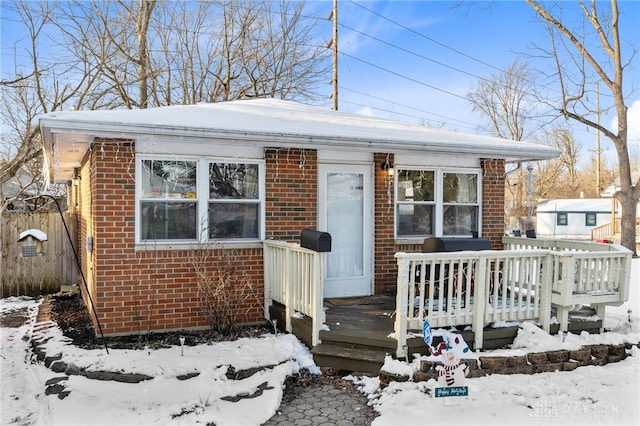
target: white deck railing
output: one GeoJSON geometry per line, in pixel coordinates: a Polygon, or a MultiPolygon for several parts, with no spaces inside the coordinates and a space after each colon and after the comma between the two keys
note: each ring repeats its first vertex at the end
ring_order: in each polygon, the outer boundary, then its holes
{"type": "Polygon", "coordinates": [[[408,330],[421,330],[425,318],[432,327],[471,325],[475,336],[475,348],[482,348],[483,330],[486,323],[504,321],[521,321],[541,318],[544,329],[549,331],[550,303],[550,286],[546,292],[542,282],[549,281],[550,263],[549,250],[535,250],[511,252],[490,250],[443,253],[396,253],[399,270],[395,330],[399,351],[398,356],[402,356],[408,330]]]}
{"type": "Polygon", "coordinates": [[[319,253],[302,247],[294,243],[267,240],[263,244],[264,273],[265,281],[265,318],[269,316],[269,307],[273,301],[279,302],[285,306],[285,314],[286,322],[285,327],[288,332],[292,332],[291,319],[295,312],[308,316],[312,318],[312,346],[320,344],[319,333],[325,321],[325,316],[323,308],[324,268],[324,253],[319,253]]]}
{"type": "MultiPolygon", "coordinates": [[[[475,348],[481,349],[486,324],[504,321],[538,320],[545,331],[549,331],[552,306],[556,308],[561,331],[567,331],[569,311],[576,305],[588,304],[595,308],[599,317],[604,320],[604,306],[624,303],[628,297],[632,252],[620,246],[585,242],[503,237],[505,250],[474,251],[439,253],[396,253],[398,268],[395,322],[396,356],[405,357],[407,336],[410,331],[421,330],[425,319],[434,327],[470,326],[475,334],[475,348]]],[[[319,335],[325,320],[323,308],[324,254],[302,248],[298,244],[275,241],[264,241],[265,317],[273,300],[282,304],[286,307],[286,330],[291,332],[291,318],[296,311],[312,318],[312,346],[320,343],[319,335]]]]}
{"type": "Polygon", "coordinates": [[[395,336],[398,342],[397,357],[406,356],[407,331],[421,329],[425,318],[433,328],[470,325],[475,335],[475,348],[482,348],[483,329],[489,322],[539,320],[543,328],[548,332],[552,305],[557,309],[561,331],[568,331],[568,313],[575,305],[589,304],[595,308],[600,318],[604,320],[604,307],[608,304],[620,304],[627,300],[630,275],[631,252],[620,246],[561,240],[547,240],[504,237],[504,251],[477,251],[442,253],[397,253],[398,271],[395,330],[395,336]]]}

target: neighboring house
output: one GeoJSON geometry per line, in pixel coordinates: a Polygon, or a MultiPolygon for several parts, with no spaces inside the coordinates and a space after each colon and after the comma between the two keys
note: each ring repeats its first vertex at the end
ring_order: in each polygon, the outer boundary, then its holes
{"type": "Polygon", "coordinates": [[[619,214],[619,205],[613,198],[601,198],[599,199],[543,199],[538,202],[536,213],[537,223],[536,230],[538,236],[563,236],[588,239],[591,237],[591,229],[595,227],[612,221],[612,212],[619,214]]]}
{"type": "MultiPolygon", "coordinates": [[[[396,251],[419,251],[426,236],[470,237],[474,233],[491,241],[494,249],[501,249],[504,230],[504,178],[506,165],[555,158],[560,151],[546,146],[454,132],[333,111],[282,100],[261,99],[137,110],[56,112],[43,116],[40,121],[50,182],[70,182],[79,224],[78,245],[83,271],[105,335],[208,326],[198,311],[197,276],[189,261],[195,249],[211,243],[218,255],[212,257],[211,273],[215,275],[232,249],[237,273],[258,295],[264,291],[262,240],[298,241],[302,229],[311,228],[331,233],[333,247],[327,258],[324,296],[329,297],[394,293],[397,281],[396,251]]],[[[263,321],[265,311],[237,305],[241,322],[263,321]]]]}

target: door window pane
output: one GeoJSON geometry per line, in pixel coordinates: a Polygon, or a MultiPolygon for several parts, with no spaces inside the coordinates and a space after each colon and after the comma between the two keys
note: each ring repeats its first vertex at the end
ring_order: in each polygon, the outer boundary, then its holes
{"type": "Polygon", "coordinates": [[[363,276],[364,270],[363,237],[364,233],[363,207],[364,197],[363,186],[364,178],[362,174],[342,173],[328,173],[327,178],[327,230],[331,235],[334,242],[332,246],[338,248],[329,253],[327,265],[327,278],[346,277],[354,277],[363,276]]]}

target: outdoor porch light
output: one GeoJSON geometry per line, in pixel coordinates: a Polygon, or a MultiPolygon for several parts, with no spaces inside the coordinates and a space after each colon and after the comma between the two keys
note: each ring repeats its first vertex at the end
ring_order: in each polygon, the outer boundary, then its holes
{"type": "Polygon", "coordinates": [[[387,161],[386,161],[382,163],[381,164],[381,170],[386,171],[389,176],[393,176],[394,175],[394,171],[393,164],[392,164],[387,161]]]}

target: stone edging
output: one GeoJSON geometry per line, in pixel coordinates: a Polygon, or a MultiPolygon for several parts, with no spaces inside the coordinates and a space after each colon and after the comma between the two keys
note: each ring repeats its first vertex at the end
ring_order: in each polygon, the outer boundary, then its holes
{"type": "MultiPolygon", "coordinates": [[[[515,356],[479,356],[479,360],[471,359],[463,359],[460,363],[466,363],[469,367],[468,378],[482,377],[493,374],[531,374],[560,371],[572,371],[581,366],[599,366],[621,361],[628,356],[626,350],[632,348],[632,344],[611,345],[600,344],[596,345],[587,345],[577,350],[559,350],[529,353],[525,355],[515,356]]],[[[420,371],[414,372],[412,381],[416,382],[437,379],[437,373],[435,367],[442,363],[424,360],[420,364],[420,371]]],[[[380,370],[380,381],[381,387],[385,387],[392,381],[410,381],[409,376],[402,376],[380,370]]],[[[640,342],[634,346],[640,347],[640,342]]]]}
{"type": "MultiPolygon", "coordinates": [[[[59,353],[52,356],[47,354],[44,346],[49,339],[43,336],[43,332],[56,326],[51,319],[51,305],[46,299],[39,307],[37,318],[31,334],[31,345],[34,356],[38,362],[43,362],[45,366],[54,372],[66,374],[65,376],[57,377],[48,380],[45,384],[45,395],[57,395],[60,400],[65,398],[71,393],[64,387],[69,376],[75,375],[85,377],[89,379],[107,381],[115,381],[123,383],[138,383],[155,378],[144,374],[114,372],[110,371],[89,371],[62,360],[63,355],[59,353]]],[[[233,396],[226,396],[221,399],[233,402],[259,396],[267,389],[273,389],[264,381],[253,394],[243,393],[233,396]]],[[[238,380],[252,376],[263,368],[250,368],[245,370],[237,371],[231,366],[226,374],[229,379],[238,380]]],[[[199,376],[200,371],[174,376],[179,380],[187,380],[199,376]]],[[[276,366],[267,366],[271,368],[276,366]]]]}

